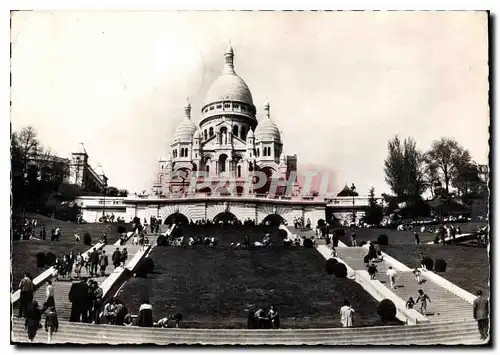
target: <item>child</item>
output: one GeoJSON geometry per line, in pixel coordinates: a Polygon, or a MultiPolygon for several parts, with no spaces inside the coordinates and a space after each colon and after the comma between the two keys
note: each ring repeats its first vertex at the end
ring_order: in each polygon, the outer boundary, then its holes
{"type": "Polygon", "coordinates": [[[371,262],[368,267],[368,271],[371,280],[375,280],[375,276],[378,271],[374,263],[372,262],[371,262]]]}
{"type": "Polygon", "coordinates": [[[415,302],[413,298],[411,296],[408,301],[406,303],[406,308],[409,309],[413,309],[413,308],[415,304],[415,302]]]}
{"type": "Polygon", "coordinates": [[[337,255],[335,247],[332,246],[331,257],[333,258],[337,257],[337,255]]]}
{"type": "Polygon", "coordinates": [[[351,243],[353,247],[356,247],[357,245],[356,237],[356,233],[354,232],[352,232],[351,237],[351,243]]]}
{"type": "Polygon", "coordinates": [[[342,308],[341,306],[340,312],[341,318],[341,323],[343,327],[352,327],[353,322],[352,321],[354,310],[350,305],[350,303],[348,300],[344,300],[344,304],[342,308]]]}
{"type": "Polygon", "coordinates": [[[53,333],[57,332],[58,328],[58,319],[55,307],[50,307],[49,310],[46,315],[45,328],[45,329],[48,333],[48,343],[51,343],[53,333]]]}
{"type": "Polygon", "coordinates": [[[396,272],[390,265],[389,268],[386,274],[389,277],[390,281],[391,288],[394,289],[396,288],[395,282],[396,272]]]}
{"type": "Polygon", "coordinates": [[[413,273],[418,284],[421,284],[421,278],[420,280],[421,274],[421,273],[419,269],[417,268],[416,267],[413,271],[413,273]]]}
{"type": "Polygon", "coordinates": [[[424,293],[422,289],[420,289],[419,291],[418,289],[419,296],[416,301],[417,304],[420,300],[420,313],[424,315],[424,317],[427,313],[427,301],[431,302],[431,301],[427,294],[424,293]]]}

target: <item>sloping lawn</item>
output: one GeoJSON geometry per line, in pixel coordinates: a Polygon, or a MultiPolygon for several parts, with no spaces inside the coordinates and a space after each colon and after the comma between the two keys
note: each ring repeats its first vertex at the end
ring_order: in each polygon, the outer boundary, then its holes
{"type": "Polygon", "coordinates": [[[137,314],[142,299],[149,298],[153,306],[155,320],[176,312],[183,314],[184,320],[182,326],[201,328],[245,328],[247,324],[247,309],[251,304],[267,309],[272,303],[280,313],[282,328],[340,327],[339,310],[344,299],[349,299],[356,312],[354,322],[354,326],[368,326],[378,324],[377,308],[378,302],[353,281],[348,279],[336,279],[324,272],[324,258],[314,249],[287,249],[282,247],[262,248],[239,250],[221,246],[214,248],[198,246],[193,248],[180,248],[156,247],[150,255],[155,264],[155,273],[147,278],[134,278],[128,281],[118,294],[118,298],[124,301],[132,314],[137,314]]]}
{"type": "Polygon", "coordinates": [[[482,289],[485,294],[489,294],[489,284],[490,271],[488,253],[487,249],[476,247],[460,245],[432,245],[409,245],[403,246],[399,245],[381,246],[382,250],[399,261],[411,268],[420,265],[420,259],[419,253],[422,252],[425,256],[429,256],[435,262],[436,259],[443,259],[447,264],[446,271],[439,275],[460,287],[474,294],[476,288],[482,289]]]}
{"type": "Polygon", "coordinates": [[[36,255],[40,252],[46,253],[51,252],[58,256],[68,253],[72,250],[74,253],[83,252],[89,249],[90,247],[81,243],[77,244],[73,243],[38,241],[14,241],[11,245],[11,291],[17,290],[19,283],[25,272],[29,272],[33,278],[37,276],[48,268],[38,268],[36,264],[36,255]]]}

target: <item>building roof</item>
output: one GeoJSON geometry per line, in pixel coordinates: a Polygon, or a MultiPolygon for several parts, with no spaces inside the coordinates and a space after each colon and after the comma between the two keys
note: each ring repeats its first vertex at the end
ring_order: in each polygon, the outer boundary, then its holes
{"type": "Polygon", "coordinates": [[[279,130],[277,126],[270,117],[270,104],[268,100],[266,100],[264,108],[265,112],[265,118],[259,121],[255,131],[255,139],[260,141],[263,140],[270,140],[274,141],[281,142],[281,135],[279,130]]]}

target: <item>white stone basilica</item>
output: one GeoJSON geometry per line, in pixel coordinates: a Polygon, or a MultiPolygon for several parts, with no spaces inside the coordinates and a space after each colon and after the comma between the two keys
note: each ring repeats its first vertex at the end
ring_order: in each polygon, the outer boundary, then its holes
{"type": "MultiPolygon", "coordinates": [[[[254,105],[251,93],[245,81],[235,73],[233,48],[229,45],[224,56],[224,67],[222,73],[214,82],[208,91],[198,124],[194,123],[191,117],[191,106],[188,100],[184,108],[184,118],[176,130],[170,148],[168,159],[159,159],[157,179],[153,187],[153,194],[166,196],[176,194],[201,192],[225,195],[242,193],[245,179],[255,171],[264,171],[269,178],[287,180],[290,172],[297,170],[297,156],[285,156],[280,131],[271,118],[269,101],[265,101],[264,114],[257,119],[257,111],[254,105]],[[206,186],[196,191],[187,191],[188,179],[179,177],[179,170],[190,176],[193,172],[202,171],[212,180],[213,186],[206,186]],[[227,184],[220,183],[227,180],[227,184]]],[[[248,191],[252,193],[266,193],[270,183],[256,191],[248,191]]],[[[292,193],[298,193],[299,187],[295,180],[292,193]]]]}

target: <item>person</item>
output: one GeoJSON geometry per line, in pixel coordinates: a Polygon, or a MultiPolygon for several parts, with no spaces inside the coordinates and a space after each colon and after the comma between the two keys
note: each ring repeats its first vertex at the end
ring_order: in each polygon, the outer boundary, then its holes
{"type": "Polygon", "coordinates": [[[118,246],[114,252],[113,251],[112,258],[113,265],[116,269],[121,263],[121,254],[118,246]]]}
{"type": "Polygon", "coordinates": [[[425,258],[423,254],[424,253],[420,253],[420,258],[421,260],[420,265],[421,263],[421,268],[424,272],[425,270],[426,272],[427,268],[425,261],[425,258]]]}
{"type": "Polygon", "coordinates": [[[108,234],[104,233],[103,234],[100,241],[105,245],[107,245],[107,235],[108,234]]]}
{"type": "Polygon", "coordinates": [[[395,282],[395,278],[397,273],[396,272],[392,267],[393,266],[389,266],[389,268],[386,273],[389,278],[390,282],[390,285],[392,289],[395,289],[396,287],[395,282]]]}
{"type": "Polygon", "coordinates": [[[275,329],[279,329],[279,316],[278,312],[273,308],[275,307],[271,305],[269,310],[268,315],[271,325],[272,328],[275,329]]]}
{"type": "Polygon", "coordinates": [[[80,322],[81,317],[85,310],[86,300],[88,289],[87,280],[86,282],[85,278],[77,282],[73,283],[70,290],[68,297],[69,301],[72,303],[70,317],[69,322],[80,322]]]}
{"type": "Polygon", "coordinates": [[[419,295],[416,301],[416,303],[420,302],[420,313],[424,315],[424,317],[427,313],[427,301],[431,302],[431,301],[428,295],[424,293],[425,292],[421,289],[418,290],[419,295]]]}
{"type": "Polygon", "coordinates": [[[108,257],[105,252],[105,250],[103,250],[102,253],[99,258],[99,263],[101,276],[104,277],[106,268],[108,266],[109,260],[108,262],[108,257]]]}
{"type": "Polygon", "coordinates": [[[139,241],[138,240],[138,235],[136,234],[134,234],[133,239],[133,245],[137,246],[139,241]]]}
{"type": "Polygon", "coordinates": [[[368,266],[368,272],[370,276],[370,280],[375,280],[376,273],[378,272],[376,265],[372,262],[370,262],[370,264],[368,266]]]}
{"type": "Polygon", "coordinates": [[[46,299],[43,305],[42,312],[43,314],[45,311],[45,310],[55,307],[54,292],[54,290],[51,279],[47,281],[46,294],[46,299]]]}
{"type": "Polygon", "coordinates": [[[337,253],[335,248],[332,244],[331,252],[331,256],[332,258],[336,258],[337,257],[337,253]]]}
{"type": "Polygon", "coordinates": [[[473,315],[478,324],[478,328],[480,333],[481,340],[485,340],[488,338],[489,330],[489,302],[487,298],[483,296],[482,290],[477,290],[476,292],[477,298],[473,302],[473,315]]]}
{"type": "Polygon", "coordinates": [[[55,307],[50,307],[46,315],[45,325],[45,329],[48,335],[48,343],[51,343],[53,334],[57,332],[59,323],[58,324],[58,319],[55,307]]]}
{"type": "Polygon", "coordinates": [[[33,299],[33,289],[34,289],[32,281],[29,276],[29,275],[26,271],[23,278],[20,282],[19,286],[20,292],[19,305],[20,303],[19,310],[19,317],[22,317],[24,313],[25,314],[27,306],[30,304],[33,299]]]}
{"type": "Polygon", "coordinates": [[[74,234],[75,243],[79,243],[81,239],[78,233],[74,234]]]}
{"type": "Polygon", "coordinates": [[[97,269],[99,261],[99,255],[96,249],[97,248],[93,248],[90,257],[91,268],[90,273],[91,276],[97,275],[97,269]]]}
{"type": "Polygon", "coordinates": [[[26,309],[25,331],[27,331],[29,340],[32,342],[34,339],[39,328],[40,328],[41,314],[37,301],[33,299],[28,305],[26,309]]]}
{"type": "Polygon", "coordinates": [[[44,225],[42,228],[42,239],[45,240],[46,240],[46,228],[44,225]]]}
{"type": "Polygon", "coordinates": [[[354,310],[351,306],[349,300],[345,299],[343,305],[340,310],[341,319],[341,323],[343,327],[352,327],[353,323],[353,316],[354,310]]]}
{"type": "Polygon", "coordinates": [[[138,326],[143,327],[152,327],[153,325],[153,310],[152,306],[149,302],[149,300],[144,300],[141,305],[139,310],[139,314],[137,322],[138,326]]]}
{"type": "Polygon", "coordinates": [[[114,324],[114,318],[116,314],[115,312],[116,308],[116,303],[114,299],[112,299],[104,306],[103,315],[105,317],[107,324],[114,324]]]}
{"type": "Polygon", "coordinates": [[[374,243],[370,242],[369,247],[368,256],[369,260],[376,259],[377,257],[377,255],[374,243]]]}
{"type": "Polygon", "coordinates": [[[413,309],[414,305],[415,305],[415,301],[414,301],[413,297],[410,297],[406,303],[406,308],[409,309],[413,309]]]}
{"type": "Polygon", "coordinates": [[[421,284],[421,273],[419,269],[417,268],[416,267],[413,271],[413,273],[418,284],[421,284]]]}
{"type": "Polygon", "coordinates": [[[123,266],[125,266],[126,261],[128,257],[128,253],[126,248],[122,248],[124,249],[122,250],[120,260],[122,264],[123,262],[123,266]]]}
{"type": "Polygon", "coordinates": [[[353,231],[351,235],[351,244],[354,248],[355,247],[357,246],[356,237],[356,233],[353,231]]]}
{"type": "Polygon", "coordinates": [[[259,329],[261,329],[265,328],[265,324],[267,319],[265,316],[265,313],[263,309],[261,308],[260,308],[255,311],[254,316],[258,324],[259,329]]]}
{"type": "Polygon", "coordinates": [[[75,273],[77,278],[79,279],[81,276],[81,271],[83,264],[83,258],[81,254],[82,253],[78,253],[75,259],[74,270],[75,273]]]}
{"type": "Polygon", "coordinates": [[[420,240],[419,235],[417,231],[414,231],[413,234],[414,234],[415,242],[417,245],[420,244],[420,240]]]}

